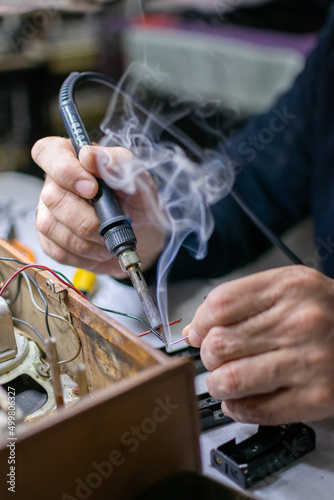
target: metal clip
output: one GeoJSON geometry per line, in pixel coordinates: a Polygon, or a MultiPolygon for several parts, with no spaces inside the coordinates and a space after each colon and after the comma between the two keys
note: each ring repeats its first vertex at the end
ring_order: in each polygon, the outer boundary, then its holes
{"type": "Polygon", "coordinates": [[[67,292],[68,288],[64,285],[60,283],[55,283],[49,278],[46,279],[46,284],[52,293],[59,295],[60,294],[63,296],[65,296],[67,292]]]}

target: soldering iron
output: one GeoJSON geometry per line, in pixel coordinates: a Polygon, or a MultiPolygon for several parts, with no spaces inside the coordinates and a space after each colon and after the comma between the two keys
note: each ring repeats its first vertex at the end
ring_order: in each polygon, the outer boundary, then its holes
{"type": "MultiPolygon", "coordinates": [[[[124,214],[112,189],[108,187],[102,179],[97,179],[98,185],[98,193],[92,200],[97,215],[100,223],[99,233],[104,239],[106,245],[111,254],[117,258],[122,270],[127,273],[138,296],[153,332],[167,345],[160,314],[140,268],[141,262],[136,250],[137,241],[133,230],[130,218],[124,214]]],[[[110,80],[107,76],[96,73],[82,73],[72,72],[62,85],[59,96],[59,103],[60,113],[68,135],[71,140],[77,155],[82,147],[91,143],[75,102],[74,96],[76,88],[85,80],[110,85],[110,80]]]]}
{"type": "MultiPolygon", "coordinates": [[[[131,225],[131,220],[123,212],[113,191],[101,179],[97,179],[99,186],[98,194],[92,199],[100,224],[99,231],[112,255],[116,256],[123,271],[127,272],[141,302],[154,334],[167,345],[159,312],[140,269],[140,260],[136,251],[136,238],[131,225]]],[[[126,99],[131,99],[132,104],[145,115],[147,111],[142,104],[136,101],[121,89],[115,86],[111,79],[105,75],[93,72],[82,73],[72,72],[62,85],[59,97],[60,112],[68,134],[78,155],[83,145],[90,145],[91,143],[80,116],[74,98],[75,90],[81,82],[87,81],[105,84],[120,94],[126,99]]],[[[286,255],[294,264],[302,265],[303,263],[285,244],[282,240],[275,235],[262,221],[236,190],[235,188],[231,188],[229,194],[269,241],[286,255]]],[[[180,142],[196,157],[201,161],[205,161],[205,157],[199,146],[181,131],[170,124],[166,124],[160,116],[150,116],[152,121],[180,142]]]]}

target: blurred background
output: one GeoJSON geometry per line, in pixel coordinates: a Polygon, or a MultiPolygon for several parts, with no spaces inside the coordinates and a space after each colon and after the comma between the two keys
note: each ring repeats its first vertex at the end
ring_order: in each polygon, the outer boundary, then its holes
{"type": "MultiPolygon", "coordinates": [[[[297,74],[302,70],[306,57],[316,42],[318,32],[325,22],[332,1],[326,0],[129,0],[112,1],[48,0],[44,2],[31,0],[11,0],[0,4],[0,171],[16,171],[41,176],[39,169],[31,160],[30,150],[36,140],[47,135],[66,135],[58,111],[58,94],[61,84],[70,72],[92,70],[109,74],[117,82],[132,62],[139,62],[143,64],[131,66],[131,77],[135,82],[133,93],[137,98],[147,102],[158,97],[167,107],[175,105],[175,100],[188,100],[192,102],[192,113],[178,124],[200,144],[212,146],[216,140],[242,125],[247,116],[268,108],[279,94],[290,87],[297,74]],[[205,117],[211,134],[204,133],[199,117],[205,117]]],[[[99,141],[99,126],[110,98],[110,90],[102,87],[85,87],[78,94],[78,105],[92,140],[99,141]]]]}

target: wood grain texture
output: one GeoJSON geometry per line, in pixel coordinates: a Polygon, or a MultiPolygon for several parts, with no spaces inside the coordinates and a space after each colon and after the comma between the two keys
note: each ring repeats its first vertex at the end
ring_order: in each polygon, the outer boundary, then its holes
{"type": "MultiPolygon", "coordinates": [[[[80,336],[82,351],[79,357],[69,364],[68,371],[74,376],[76,364],[83,361],[86,366],[91,395],[85,396],[79,402],[53,412],[42,419],[18,427],[15,440],[16,456],[15,470],[16,480],[15,499],[20,500],[35,500],[39,498],[68,500],[79,499],[116,499],[135,500],[138,495],[157,482],[176,472],[187,470],[200,471],[199,428],[193,383],[194,371],[192,363],[184,359],[170,358],[166,355],[153,349],[117,322],[71,290],[55,293],[45,286],[49,274],[43,271],[29,270],[47,298],[51,312],[66,316],[70,320],[80,336]]],[[[22,280],[22,292],[15,306],[15,315],[30,322],[46,336],[44,315],[31,306],[28,290],[22,280]]],[[[10,498],[5,476],[9,472],[8,455],[8,436],[5,432],[0,438],[0,498],[10,498]]],[[[60,357],[65,356],[76,347],[77,340],[71,328],[64,324],[57,329],[53,326],[60,349],[60,357]]],[[[14,263],[0,262],[0,279],[7,279],[19,266],[14,263]]],[[[0,241],[0,256],[12,256],[24,260],[20,254],[4,241],[0,241]]],[[[52,279],[56,286],[61,285],[52,279]]]]}

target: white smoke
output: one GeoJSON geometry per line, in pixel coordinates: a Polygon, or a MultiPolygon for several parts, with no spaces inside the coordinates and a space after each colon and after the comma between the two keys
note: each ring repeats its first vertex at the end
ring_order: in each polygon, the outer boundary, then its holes
{"type": "MultiPolygon", "coordinates": [[[[131,98],[128,84],[124,98],[125,77],[118,92],[114,94],[113,98],[101,127],[105,135],[100,144],[104,146],[121,146],[132,151],[134,158],[127,160],[121,165],[111,168],[103,164],[99,165],[101,176],[111,188],[132,194],[138,190],[143,193],[146,201],[145,211],[147,220],[165,229],[169,235],[167,244],[159,260],[157,270],[157,302],[164,323],[168,323],[167,278],[169,269],[182,244],[186,243],[192,254],[198,259],[202,259],[206,254],[207,242],[214,228],[214,221],[210,207],[228,194],[233,184],[234,174],[231,168],[218,151],[202,150],[182,132],[172,127],[173,122],[189,113],[190,106],[181,104],[175,100],[172,108],[168,107],[168,113],[164,114],[160,103],[145,110],[131,98]],[[152,191],[143,177],[142,172],[150,172],[158,191],[158,197],[152,195],[152,191]],[[162,137],[167,129],[168,139],[162,137]]],[[[132,81],[131,89],[137,88],[132,81]]]]}

